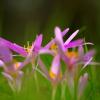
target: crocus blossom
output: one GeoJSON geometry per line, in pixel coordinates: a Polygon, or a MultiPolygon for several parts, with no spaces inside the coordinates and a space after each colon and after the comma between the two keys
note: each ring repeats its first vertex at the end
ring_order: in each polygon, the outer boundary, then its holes
{"type": "MultiPolygon", "coordinates": [[[[99,63],[93,62],[93,57],[95,54],[95,50],[90,50],[86,52],[84,49],[84,45],[88,44],[92,45],[94,44],[89,42],[85,43],[83,39],[81,39],[73,40],[75,36],[79,33],[79,30],[74,31],[64,42],[63,37],[68,33],[69,29],[70,28],[66,28],[63,32],[59,27],[55,27],[54,32],[54,38],[44,46],[42,46],[43,36],[42,34],[36,36],[36,39],[31,43],[33,44],[26,46],[28,47],[23,47],[15,43],[13,43],[1,37],[0,38],[0,68],[2,68],[4,69],[2,73],[2,74],[7,80],[9,84],[13,91],[18,90],[18,92],[21,88],[22,78],[24,74],[24,70],[23,72],[22,70],[27,64],[32,63],[32,71],[33,73],[33,69],[37,71],[47,79],[50,81],[53,86],[54,86],[60,83],[63,85],[63,83],[67,83],[66,85],[68,86],[69,90],[69,92],[72,91],[71,93],[75,92],[78,92],[79,100],[83,92],[88,80],[88,73],[82,73],[84,74],[80,76],[80,72],[86,67],[89,65],[93,65],[98,64],[100,65],[99,63]],[[50,65],[48,70],[40,55],[42,54],[42,55],[46,54],[50,54],[53,58],[50,65]],[[13,52],[11,51],[13,51],[20,55],[20,56],[25,58],[25,60],[23,62],[17,61],[14,60],[13,52]],[[37,66],[35,64],[37,63],[37,66]],[[61,66],[63,65],[64,63],[64,66],[61,66]],[[36,67],[38,66],[39,64],[39,67],[36,67]],[[75,91],[73,90],[76,89],[75,91]]],[[[74,95],[77,95],[77,93],[76,94],[74,93],[74,95]]]]}
{"type": "Polygon", "coordinates": [[[19,91],[21,87],[21,79],[23,75],[23,72],[21,70],[23,67],[24,66],[30,62],[30,59],[28,58],[31,58],[31,55],[28,55],[26,59],[24,60],[26,61],[20,62],[14,62],[13,59],[12,53],[9,49],[5,44],[6,43],[2,43],[1,41],[0,46],[0,64],[3,68],[4,70],[5,71],[1,73],[7,78],[8,82],[12,89],[13,90],[15,91],[17,89],[19,91]]]}

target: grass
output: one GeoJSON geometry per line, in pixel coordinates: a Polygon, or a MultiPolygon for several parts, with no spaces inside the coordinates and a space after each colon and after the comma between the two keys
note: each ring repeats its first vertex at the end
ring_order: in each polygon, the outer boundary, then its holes
{"type": "MultiPolygon", "coordinates": [[[[29,71],[31,69],[27,70],[27,67],[31,68],[29,64],[26,68],[26,70],[24,70],[25,74],[23,78],[23,82],[21,91],[17,93],[17,92],[15,93],[12,91],[8,84],[6,79],[0,74],[0,100],[42,100],[40,99],[45,100],[51,100],[52,96],[52,86],[50,82],[51,81],[46,80],[40,73],[36,72],[37,77],[38,81],[38,90],[37,88],[34,76],[34,72],[32,75],[29,71]]],[[[100,100],[100,74],[99,76],[100,72],[100,68],[97,66],[87,66],[89,67],[85,68],[84,72],[88,72],[89,74],[89,79],[88,84],[85,90],[84,91],[83,95],[81,96],[81,100],[100,100]]],[[[62,84],[59,84],[56,91],[57,91],[55,96],[55,100],[64,100],[65,97],[65,100],[72,100],[69,90],[69,88],[65,82],[62,86],[62,84]],[[64,98],[63,98],[61,94],[63,89],[65,89],[64,98]],[[63,86],[65,83],[65,87],[63,86]]],[[[46,67],[47,65],[49,70],[51,60],[52,60],[52,57],[50,57],[50,59],[47,59],[47,57],[43,57],[41,58],[45,61],[46,67]]],[[[1,69],[0,72],[2,71],[1,69]]]]}

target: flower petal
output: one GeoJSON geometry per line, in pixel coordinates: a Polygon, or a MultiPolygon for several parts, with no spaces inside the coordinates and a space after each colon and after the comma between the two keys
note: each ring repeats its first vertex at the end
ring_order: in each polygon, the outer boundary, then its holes
{"type": "Polygon", "coordinates": [[[4,66],[4,63],[1,59],[0,62],[0,67],[4,66]]]}
{"type": "Polygon", "coordinates": [[[85,62],[84,66],[81,68],[83,69],[90,64],[93,58],[92,56],[87,62],[85,62]]]}
{"type": "Polygon", "coordinates": [[[43,47],[49,49],[51,45],[55,42],[55,39],[53,39],[43,47]]]}
{"type": "Polygon", "coordinates": [[[16,44],[4,39],[0,37],[0,42],[3,42],[7,47],[16,52],[23,56],[27,56],[27,53],[24,48],[16,44]]]}
{"type": "MultiPolygon", "coordinates": [[[[48,42],[44,48],[50,48],[50,47],[55,41],[55,39],[52,39],[49,43],[48,42]]],[[[69,28],[65,29],[62,33],[61,31],[61,34],[63,37],[69,30],[69,28]]]]}
{"type": "Polygon", "coordinates": [[[12,54],[9,49],[4,45],[6,44],[0,44],[0,60],[1,60],[5,63],[13,62],[12,61],[12,54]]]}
{"type": "Polygon", "coordinates": [[[51,50],[43,48],[39,50],[39,54],[49,54],[54,55],[54,54],[51,50]]]}
{"type": "Polygon", "coordinates": [[[38,37],[37,35],[35,42],[34,42],[36,47],[40,48],[41,47],[43,35],[41,33],[38,37]]]}
{"type": "Polygon", "coordinates": [[[63,37],[69,30],[69,28],[66,28],[62,33],[61,31],[62,35],[63,37]]]}
{"type": "Polygon", "coordinates": [[[57,76],[59,72],[60,68],[60,56],[58,55],[56,55],[53,60],[51,67],[51,72],[57,76]]]}
{"type": "Polygon", "coordinates": [[[95,52],[95,50],[91,50],[85,54],[83,58],[84,63],[85,62],[89,61],[90,58],[94,56],[95,52]]]}
{"type": "Polygon", "coordinates": [[[83,46],[79,46],[78,51],[80,59],[81,58],[84,56],[84,50],[83,46]]]}
{"type": "Polygon", "coordinates": [[[57,45],[58,43],[59,48],[61,48],[64,52],[65,49],[64,48],[63,41],[60,28],[58,27],[56,27],[55,30],[55,38],[57,45]]]}
{"type": "Polygon", "coordinates": [[[79,31],[80,30],[77,30],[66,40],[65,45],[68,45],[71,40],[76,36],[79,31]]]}
{"type": "Polygon", "coordinates": [[[73,48],[79,46],[83,44],[83,40],[82,39],[78,39],[78,40],[73,41],[66,45],[64,42],[64,47],[67,48],[73,48]]]}

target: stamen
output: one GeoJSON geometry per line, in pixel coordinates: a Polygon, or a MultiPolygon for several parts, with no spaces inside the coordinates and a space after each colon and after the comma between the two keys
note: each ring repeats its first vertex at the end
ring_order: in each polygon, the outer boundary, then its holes
{"type": "Polygon", "coordinates": [[[25,45],[24,48],[28,54],[31,50],[32,45],[31,47],[29,41],[27,41],[27,48],[25,45]]]}
{"type": "Polygon", "coordinates": [[[14,69],[15,67],[15,71],[16,70],[19,68],[20,64],[19,62],[15,62],[14,69]]]}
{"type": "Polygon", "coordinates": [[[50,51],[51,49],[54,53],[56,55],[58,51],[58,46],[54,43],[53,42],[51,46],[50,47],[50,51]]]}
{"type": "MultiPolygon", "coordinates": [[[[54,72],[50,71],[49,74],[51,78],[55,80],[57,77],[57,76],[54,72]]],[[[62,74],[61,72],[58,76],[59,80],[60,79],[62,78],[62,74]]]]}
{"type": "Polygon", "coordinates": [[[78,53],[74,51],[68,51],[64,54],[69,58],[78,58],[78,53]]]}
{"type": "Polygon", "coordinates": [[[57,50],[58,47],[57,46],[55,43],[53,43],[50,48],[52,50],[57,50]]]}

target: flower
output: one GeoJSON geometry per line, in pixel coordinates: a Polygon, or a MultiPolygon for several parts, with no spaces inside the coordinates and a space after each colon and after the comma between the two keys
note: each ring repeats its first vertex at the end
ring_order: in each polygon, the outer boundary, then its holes
{"type": "MultiPolygon", "coordinates": [[[[83,40],[81,39],[71,42],[72,39],[76,36],[79,31],[80,30],[76,30],[65,42],[63,42],[62,33],[59,27],[56,27],[55,30],[54,34],[55,32],[55,39],[56,49],[52,49],[55,50],[56,53],[54,54],[57,55],[57,53],[64,62],[65,62],[66,66],[68,66],[68,69],[70,69],[72,58],[71,60],[71,56],[73,58],[74,57],[76,61],[77,54],[73,52],[69,53],[68,50],[68,48],[76,47],[82,45],[83,44],[83,40]]],[[[63,78],[65,75],[64,73],[63,78]]],[[[53,48],[55,47],[54,45],[53,48]]],[[[51,46],[52,48],[52,45],[51,46]]]]}
{"type": "Polygon", "coordinates": [[[18,92],[21,88],[21,81],[23,74],[23,72],[21,70],[23,67],[24,66],[30,62],[31,55],[28,55],[26,59],[24,60],[26,61],[20,62],[15,62],[13,59],[12,53],[9,49],[5,44],[6,43],[0,42],[0,64],[4,70],[5,71],[1,73],[7,78],[5,79],[7,79],[9,84],[13,91],[17,90],[18,92]]]}
{"type": "Polygon", "coordinates": [[[53,59],[51,67],[49,73],[50,77],[54,83],[58,83],[61,79],[62,78],[62,74],[60,68],[61,64],[60,66],[60,56],[58,55],[56,55],[53,59]]]}
{"type": "Polygon", "coordinates": [[[1,37],[0,38],[0,43],[1,43],[5,44],[8,48],[16,52],[25,57],[26,55],[27,57],[27,52],[25,50],[22,46],[18,45],[15,43],[13,43],[1,37]]]}
{"type": "Polygon", "coordinates": [[[19,45],[11,42],[7,40],[0,37],[0,42],[6,45],[9,49],[14,51],[24,57],[28,59],[25,60],[28,60],[24,62],[24,64],[23,63],[19,69],[23,69],[21,68],[25,66],[24,65],[26,65],[26,62],[29,62],[31,58],[32,63],[34,64],[34,63],[39,55],[42,54],[48,53],[49,54],[53,54],[53,52],[52,52],[48,49],[41,46],[42,45],[42,41],[43,35],[41,34],[37,36],[35,40],[32,44],[32,46],[30,46],[26,47],[26,48],[19,45]],[[33,57],[33,61],[32,59],[33,57]]]}
{"type": "Polygon", "coordinates": [[[91,50],[89,51],[85,54],[84,55],[83,46],[81,45],[88,44],[93,44],[91,43],[84,43],[83,39],[79,39],[73,42],[71,42],[74,37],[76,36],[79,31],[80,30],[76,30],[64,43],[63,41],[61,32],[60,28],[56,27],[55,30],[55,40],[57,47],[58,51],[59,49],[58,53],[59,53],[61,57],[69,67],[70,69],[71,66],[76,64],[81,61],[82,62],[84,62],[84,64],[90,60],[94,55],[95,54],[95,50],[91,50]],[[78,47],[79,48],[78,52],[74,51],[69,51],[68,48],[72,48],[75,47],[73,48],[78,47]]]}
{"type": "Polygon", "coordinates": [[[66,63],[69,63],[69,59],[65,54],[65,53],[69,47],[67,47],[68,45],[68,41],[69,43],[72,43],[68,46],[73,47],[75,46],[75,47],[80,45],[84,42],[83,41],[82,39],[72,42],[70,42],[72,39],[72,37],[76,37],[75,36],[78,32],[79,31],[74,32],[71,36],[69,40],[68,38],[67,40],[64,44],[63,41],[62,36],[64,36],[66,32],[68,32],[69,29],[67,29],[62,32],[61,32],[60,28],[56,27],[55,30],[55,38],[48,43],[48,44],[43,48],[51,50],[52,53],[53,51],[53,58],[54,56],[52,63],[50,70],[50,71],[47,70],[44,64],[40,58],[39,61],[40,62],[38,62],[40,66],[40,67],[47,77],[48,79],[52,81],[52,83],[58,83],[60,79],[61,80],[62,80],[62,76],[63,77],[61,73],[60,63],[62,58],[68,62],[66,63]],[[70,45],[72,44],[72,46],[70,45]]]}
{"type": "Polygon", "coordinates": [[[45,48],[49,48],[55,49],[55,47],[55,46],[54,47],[54,48],[52,48],[53,46],[54,45],[56,45],[57,48],[57,45],[55,41],[56,41],[62,45],[63,45],[62,48],[65,48],[63,47],[68,48],[76,47],[82,44],[83,43],[83,39],[79,39],[74,41],[71,41],[77,34],[79,31],[80,30],[76,30],[65,42],[66,43],[63,43],[63,39],[62,39],[64,35],[65,37],[65,35],[69,30],[69,28],[65,29],[62,33],[59,27],[55,27],[55,32],[54,32],[55,34],[55,38],[53,39],[48,43],[47,44],[45,47],[45,48]]]}
{"type": "MultiPolygon", "coordinates": [[[[44,76],[50,81],[51,81],[52,85],[58,84],[61,80],[62,78],[62,74],[60,68],[61,64],[60,66],[60,57],[61,56],[57,55],[56,56],[55,55],[51,64],[50,70],[48,71],[45,65],[39,56],[38,63],[40,67],[40,68],[44,74],[45,75],[41,74],[44,76]]],[[[39,69],[38,70],[39,72],[39,69]]]]}

